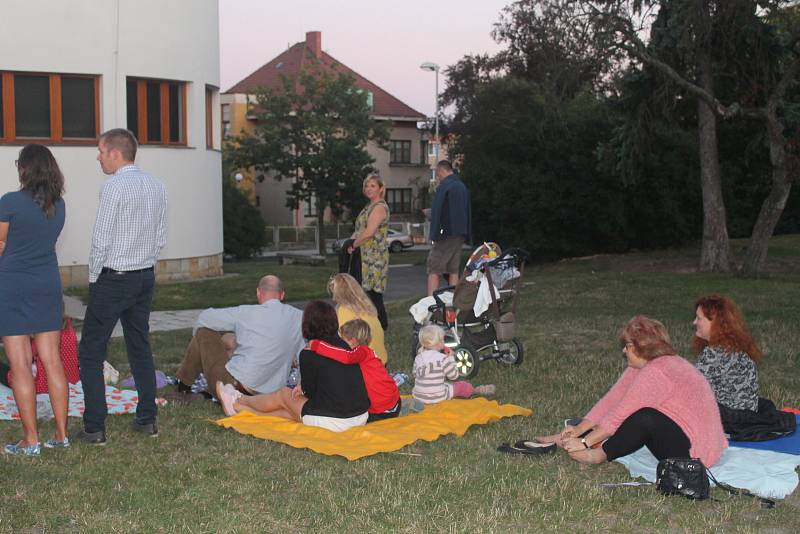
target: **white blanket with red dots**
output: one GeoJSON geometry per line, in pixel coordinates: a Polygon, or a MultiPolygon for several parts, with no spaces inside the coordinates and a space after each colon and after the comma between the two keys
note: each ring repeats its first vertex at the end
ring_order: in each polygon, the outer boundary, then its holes
{"type": "MultiPolygon", "coordinates": [[[[138,400],[138,393],[134,390],[122,390],[106,385],[106,399],[109,415],[130,414],[135,413],[138,400]]],[[[12,389],[0,384],[0,420],[18,420],[20,416],[14,399],[12,389]]],[[[84,399],[82,385],[78,383],[69,385],[69,400],[68,415],[74,417],[81,417],[84,410],[84,399]]],[[[37,415],[39,419],[51,419],[53,415],[48,394],[38,394],[37,399],[37,415]]],[[[157,399],[157,404],[162,405],[167,402],[162,399],[157,399]]]]}

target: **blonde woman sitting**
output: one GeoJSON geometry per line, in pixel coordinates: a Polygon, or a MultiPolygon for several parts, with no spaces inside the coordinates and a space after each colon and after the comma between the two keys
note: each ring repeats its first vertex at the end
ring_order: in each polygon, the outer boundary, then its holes
{"type": "Polygon", "coordinates": [[[369,325],[372,339],[369,346],[385,366],[389,358],[384,343],[384,331],[379,321],[377,312],[375,307],[359,283],[351,275],[344,273],[339,273],[330,278],[329,290],[336,308],[338,323],[342,325],[354,319],[361,319],[369,325]]]}

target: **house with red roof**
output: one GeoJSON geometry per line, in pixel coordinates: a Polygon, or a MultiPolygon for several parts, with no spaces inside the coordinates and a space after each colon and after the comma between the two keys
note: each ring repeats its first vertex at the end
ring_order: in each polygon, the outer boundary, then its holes
{"type": "MultiPolygon", "coordinates": [[[[387,188],[386,197],[393,221],[410,221],[424,205],[431,170],[428,154],[428,135],[416,125],[425,120],[425,116],[322,50],[322,32],[309,31],[304,41],[295,44],[231,87],[220,96],[223,137],[252,132],[256,124],[255,95],[259,88],[281,88],[283,77],[293,78],[297,76],[308,62],[317,61],[332,69],[353,75],[356,87],[367,93],[373,118],[391,122],[389,151],[370,142],[368,150],[387,188]]],[[[286,193],[292,185],[288,180],[279,181],[270,176],[255,176],[251,169],[235,170],[241,188],[246,189],[268,225],[305,226],[316,222],[313,204],[294,210],[286,207],[286,193]]]]}

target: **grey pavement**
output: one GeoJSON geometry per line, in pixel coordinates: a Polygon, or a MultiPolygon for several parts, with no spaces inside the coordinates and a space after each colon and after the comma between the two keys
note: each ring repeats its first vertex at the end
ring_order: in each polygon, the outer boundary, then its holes
{"type": "MultiPolygon", "coordinates": [[[[412,265],[390,265],[389,281],[385,297],[386,302],[415,297],[423,298],[426,291],[426,275],[424,266],[412,265]]],[[[181,329],[193,327],[201,309],[192,310],[162,311],[152,311],[150,317],[150,331],[164,331],[181,329]]],[[[87,307],[77,298],[64,295],[65,314],[71,318],[83,320],[87,307]]],[[[111,337],[119,337],[123,335],[121,324],[117,323],[111,337]]],[[[289,303],[301,309],[305,306],[305,301],[291,302],[289,303]]]]}

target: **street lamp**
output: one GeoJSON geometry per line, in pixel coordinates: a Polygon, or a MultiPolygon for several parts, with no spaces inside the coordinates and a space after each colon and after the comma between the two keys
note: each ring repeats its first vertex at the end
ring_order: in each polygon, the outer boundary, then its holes
{"type": "Polygon", "coordinates": [[[435,136],[434,145],[435,163],[438,163],[439,159],[439,105],[438,96],[439,74],[440,68],[438,64],[430,62],[426,62],[420,65],[421,70],[435,72],[435,136]]]}

